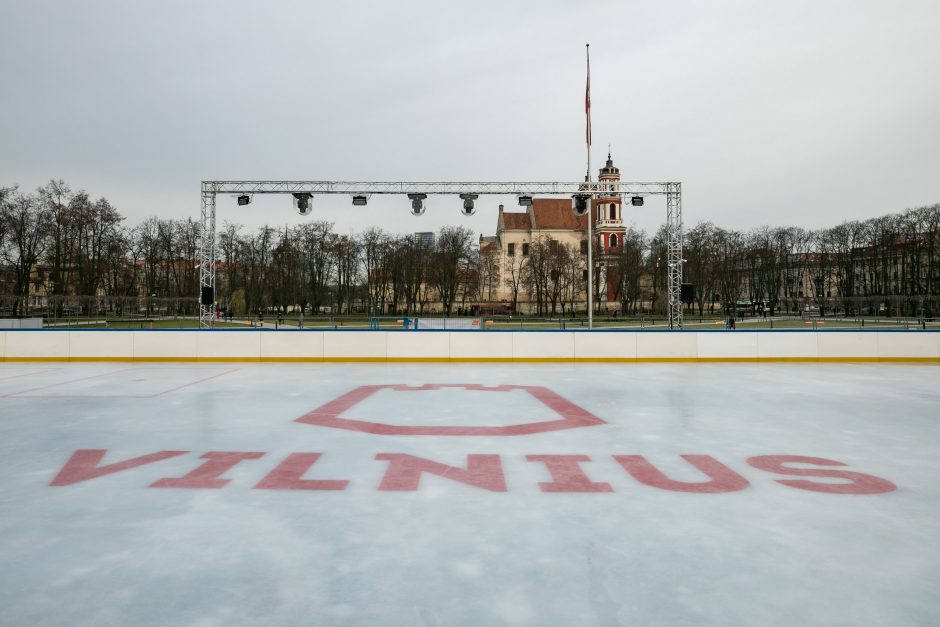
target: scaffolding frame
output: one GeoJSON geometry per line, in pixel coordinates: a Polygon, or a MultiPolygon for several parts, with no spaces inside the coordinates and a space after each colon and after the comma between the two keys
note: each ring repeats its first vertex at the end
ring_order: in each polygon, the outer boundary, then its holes
{"type": "Polygon", "coordinates": [[[267,180],[219,180],[201,182],[201,217],[199,258],[200,280],[200,328],[211,328],[215,318],[215,301],[217,242],[216,225],[217,195],[291,194],[304,193],[314,196],[331,194],[360,195],[385,194],[406,196],[410,194],[445,195],[475,194],[479,196],[488,195],[549,196],[584,194],[627,197],[665,195],[667,208],[667,315],[669,329],[682,329],[683,315],[680,294],[682,279],[682,237],[681,182],[620,182],[616,183],[588,181],[568,182],[400,182],[267,180]]]}

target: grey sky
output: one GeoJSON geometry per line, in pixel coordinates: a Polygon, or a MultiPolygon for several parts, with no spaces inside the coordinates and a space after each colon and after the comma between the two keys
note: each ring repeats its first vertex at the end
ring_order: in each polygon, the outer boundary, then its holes
{"type": "MultiPolygon", "coordinates": [[[[609,142],[625,180],[682,180],[686,224],[706,219],[732,228],[784,224],[818,227],[940,201],[940,1],[927,1],[553,2],[257,2],[0,0],[0,184],[32,189],[54,177],[108,198],[134,223],[148,216],[198,216],[198,186],[201,179],[272,178],[388,180],[580,180],[584,174],[584,42],[592,43],[593,166],[601,166],[609,142]]],[[[397,232],[433,230],[452,222],[491,235],[499,201],[516,210],[512,198],[483,198],[475,218],[460,217],[456,199],[431,198],[426,216],[413,218],[404,199],[374,199],[367,208],[351,207],[347,197],[316,198],[314,218],[334,220],[340,232],[376,224],[397,232]]],[[[219,217],[247,224],[302,222],[282,197],[271,197],[241,208],[222,198],[219,217]]],[[[650,230],[664,220],[662,205],[654,202],[625,219],[650,230]]]]}

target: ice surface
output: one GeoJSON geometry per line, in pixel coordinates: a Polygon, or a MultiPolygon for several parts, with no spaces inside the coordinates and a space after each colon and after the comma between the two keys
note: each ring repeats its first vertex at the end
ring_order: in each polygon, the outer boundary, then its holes
{"type": "MultiPolygon", "coordinates": [[[[940,625],[940,370],[937,366],[772,364],[498,365],[59,364],[40,367],[3,363],[0,379],[0,626],[312,625],[476,626],[487,625],[940,625]],[[548,387],[606,424],[517,436],[388,436],[298,423],[294,420],[364,385],[467,384],[548,387]],[[830,459],[897,485],[897,490],[873,494],[836,494],[778,484],[780,478],[846,485],[847,480],[768,473],[747,464],[748,457],[794,455],[830,459]],[[750,482],[743,490],[721,493],[678,492],[645,485],[627,473],[612,455],[641,455],[673,481],[706,481],[681,455],[708,455],[750,482]],[[61,486],[49,486],[77,450],[106,450],[100,467],[160,451],[187,451],[174,457],[61,486]],[[302,478],[350,481],[345,490],[255,489],[257,484],[292,453],[323,453],[302,478]],[[148,487],[161,478],[184,476],[207,461],[202,454],[227,451],[264,453],[224,471],[228,484],[218,489],[148,487]],[[587,455],[580,467],[592,482],[609,484],[609,492],[543,492],[538,484],[553,481],[547,465],[526,455],[587,455]],[[415,491],[379,490],[394,463],[380,454],[403,454],[456,467],[440,476],[424,472],[415,491]],[[468,455],[497,455],[507,491],[490,491],[467,480],[468,455]]],[[[385,388],[341,415],[355,420],[414,425],[504,425],[557,418],[519,391],[498,393],[449,388],[408,392],[385,388]]]]}

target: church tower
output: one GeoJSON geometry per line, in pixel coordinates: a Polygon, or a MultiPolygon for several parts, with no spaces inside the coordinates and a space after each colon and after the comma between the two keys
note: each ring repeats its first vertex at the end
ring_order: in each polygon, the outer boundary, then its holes
{"type": "Polygon", "coordinates": [[[594,234],[599,270],[597,280],[599,303],[620,301],[619,286],[619,271],[615,257],[622,253],[626,228],[623,222],[621,197],[619,196],[620,186],[620,171],[614,165],[609,151],[605,166],[599,170],[598,181],[602,190],[607,191],[608,195],[601,191],[595,199],[592,213],[594,234]]]}
{"type": "Polygon", "coordinates": [[[622,249],[623,239],[626,229],[623,223],[621,199],[619,195],[620,185],[620,170],[614,165],[609,152],[605,166],[599,170],[598,180],[601,185],[611,195],[605,196],[602,191],[595,200],[593,214],[594,218],[595,248],[601,255],[618,254],[622,249]]]}

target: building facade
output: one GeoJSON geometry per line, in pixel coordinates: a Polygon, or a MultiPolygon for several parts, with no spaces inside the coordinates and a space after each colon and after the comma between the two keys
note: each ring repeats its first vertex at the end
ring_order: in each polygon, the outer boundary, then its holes
{"type": "MultiPolygon", "coordinates": [[[[520,313],[569,313],[587,310],[587,215],[578,216],[573,212],[571,198],[535,198],[525,211],[509,212],[500,204],[495,236],[480,237],[481,263],[492,267],[492,285],[483,291],[489,301],[509,303],[520,313]]],[[[620,173],[609,154],[605,166],[600,169],[597,180],[605,185],[607,193],[593,199],[589,218],[593,220],[594,301],[600,311],[616,311],[619,307],[617,267],[613,260],[622,250],[626,229],[623,222],[623,209],[620,195],[620,173]]]]}

